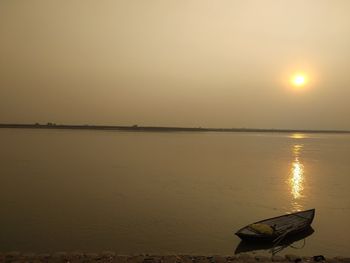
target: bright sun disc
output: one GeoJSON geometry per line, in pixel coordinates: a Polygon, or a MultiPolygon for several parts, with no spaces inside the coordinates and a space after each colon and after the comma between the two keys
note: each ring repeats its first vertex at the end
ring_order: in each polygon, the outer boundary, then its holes
{"type": "Polygon", "coordinates": [[[292,82],[294,86],[299,87],[304,86],[306,83],[306,78],[305,76],[301,74],[299,74],[295,75],[292,79],[292,82]]]}

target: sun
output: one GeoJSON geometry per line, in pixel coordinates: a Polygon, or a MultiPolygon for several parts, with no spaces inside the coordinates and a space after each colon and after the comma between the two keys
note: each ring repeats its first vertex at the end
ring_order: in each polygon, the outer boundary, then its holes
{"type": "Polygon", "coordinates": [[[299,73],[297,74],[295,74],[291,79],[291,81],[293,85],[294,86],[299,88],[305,86],[307,83],[307,78],[305,74],[299,73]]]}

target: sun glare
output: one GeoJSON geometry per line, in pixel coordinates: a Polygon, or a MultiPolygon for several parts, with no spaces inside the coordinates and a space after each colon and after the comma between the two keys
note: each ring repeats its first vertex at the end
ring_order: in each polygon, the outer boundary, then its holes
{"type": "Polygon", "coordinates": [[[299,88],[305,86],[307,82],[307,79],[305,75],[303,74],[296,74],[292,77],[291,81],[294,87],[298,87],[299,88]]]}

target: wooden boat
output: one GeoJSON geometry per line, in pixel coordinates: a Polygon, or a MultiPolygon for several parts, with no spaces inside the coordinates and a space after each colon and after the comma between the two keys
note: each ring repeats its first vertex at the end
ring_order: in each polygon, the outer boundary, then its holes
{"type": "Polygon", "coordinates": [[[303,231],[309,228],[314,218],[315,213],[315,209],[312,209],[304,211],[288,214],[259,221],[244,227],[236,232],[235,234],[243,240],[262,240],[278,242],[287,236],[289,236],[303,231]]]}
{"type": "Polygon", "coordinates": [[[241,253],[245,253],[255,251],[269,251],[273,253],[274,253],[274,247],[278,253],[279,252],[295,243],[299,242],[301,242],[297,245],[300,246],[302,240],[304,240],[310,236],[314,233],[314,230],[311,226],[306,229],[300,232],[287,236],[276,245],[273,241],[259,240],[251,241],[253,240],[241,240],[240,242],[237,246],[234,253],[237,254],[241,253]]]}

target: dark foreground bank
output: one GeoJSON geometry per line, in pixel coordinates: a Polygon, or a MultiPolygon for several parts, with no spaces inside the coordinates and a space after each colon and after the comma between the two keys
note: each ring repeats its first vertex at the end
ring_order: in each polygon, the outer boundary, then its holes
{"type": "Polygon", "coordinates": [[[0,253],[0,262],[8,263],[31,262],[56,262],[104,262],[129,263],[252,263],[263,262],[267,263],[274,262],[312,263],[316,262],[333,263],[350,263],[350,258],[342,257],[327,258],[320,255],[309,257],[304,257],[295,255],[277,256],[270,256],[272,257],[265,256],[242,254],[235,256],[204,256],[182,255],[170,255],[166,256],[146,255],[118,255],[115,253],[110,251],[106,251],[101,253],[92,253],[70,252],[72,253],[61,252],[50,254],[21,253],[17,252],[0,253]]]}

